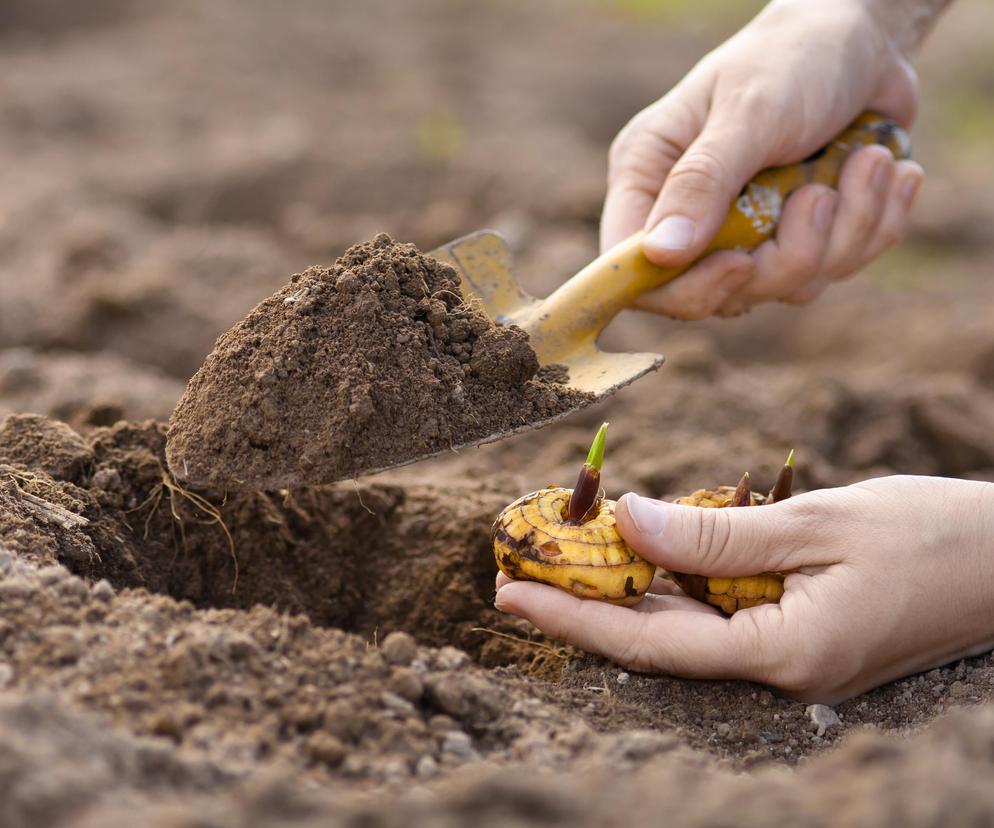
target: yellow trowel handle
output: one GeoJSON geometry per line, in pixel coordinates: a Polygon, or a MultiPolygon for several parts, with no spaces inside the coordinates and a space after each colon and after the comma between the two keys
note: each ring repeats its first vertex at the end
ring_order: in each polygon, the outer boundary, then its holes
{"type": "MultiPolygon", "coordinates": [[[[595,338],[618,311],[633,304],[642,294],[671,280],[689,267],[661,268],[651,263],[641,252],[642,232],[620,243],[592,262],[541,303],[537,314],[525,324],[533,339],[540,339],[545,362],[556,353],[566,353],[580,341],[595,338]]],[[[750,181],[732,205],[727,218],[703,256],[719,250],[738,248],[751,250],[773,235],[779,220],[783,203],[793,191],[808,183],[819,183],[834,187],[845,160],[860,147],[876,144],[888,147],[897,159],[910,155],[910,140],[906,132],[893,122],[873,113],[865,113],[821,151],[803,162],[761,172],[750,181]]]]}

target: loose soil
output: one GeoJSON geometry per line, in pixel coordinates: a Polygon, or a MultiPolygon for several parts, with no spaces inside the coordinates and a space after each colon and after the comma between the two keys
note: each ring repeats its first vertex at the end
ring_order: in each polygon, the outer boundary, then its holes
{"type": "Polygon", "coordinates": [[[254,309],[249,316],[224,335],[190,383],[170,421],[167,454],[172,471],[182,479],[223,486],[275,489],[340,480],[451,450],[557,418],[592,401],[593,395],[563,386],[562,371],[543,372],[523,330],[499,326],[462,296],[459,275],[450,267],[382,234],[369,242],[351,247],[331,268],[313,268],[292,277],[289,284],[254,309]]]}
{"type": "MultiPolygon", "coordinates": [[[[908,246],[804,310],[770,306],[740,319],[683,326],[632,314],[606,334],[606,348],[666,353],[664,369],[544,430],[455,453],[355,482],[264,493],[194,485],[168,474],[165,420],[217,339],[295,273],[326,290],[343,250],[384,230],[425,250],[480,226],[505,233],[526,288],[540,296],[594,255],[608,144],[621,123],[680,76],[746,13],[741,3],[712,16],[628,18],[615,3],[467,4],[443,0],[274,3],[100,0],[82,5],[19,0],[0,11],[0,157],[6,161],[0,212],[0,826],[629,825],[660,813],[669,825],[956,825],[994,821],[994,660],[986,654],[901,680],[837,706],[840,723],[819,731],[805,707],[757,685],[640,675],[548,640],[490,607],[495,567],[486,536],[496,511],[516,496],[549,483],[571,485],[598,422],[612,420],[603,484],[612,498],[630,489],[670,499],[749,472],[764,492],[789,448],[796,448],[798,492],[899,472],[994,479],[994,296],[989,128],[956,118],[989,110],[989,4],[960,0],[919,67],[926,92],[914,150],[930,172],[908,246]]],[[[381,324],[389,289],[372,290],[373,264],[397,276],[397,257],[437,285],[448,279],[408,247],[383,242],[379,252],[344,268],[381,324]]],[[[439,385],[454,377],[451,325],[465,310],[444,293],[439,385]]],[[[305,327],[293,302],[271,318],[305,327]]],[[[427,332],[427,312],[394,319],[427,332]]]]}

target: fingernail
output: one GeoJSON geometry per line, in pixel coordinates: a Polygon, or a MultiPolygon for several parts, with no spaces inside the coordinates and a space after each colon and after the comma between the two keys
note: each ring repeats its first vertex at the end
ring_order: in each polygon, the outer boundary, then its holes
{"type": "Polygon", "coordinates": [[[910,207],[914,201],[923,180],[918,175],[913,175],[908,177],[901,183],[898,195],[903,204],[907,207],[910,207]]]}
{"type": "Polygon", "coordinates": [[[871,186],[878,192],[884,192],[888,187],[892,166],[889,160],[883,159],[876,163],[871,178],[871,186]]]}
{"type": "Polygon", "coordinates": [[[837,203],[837,198],[834,193],[825,193],[816,200],[813,212],[813,222],[816,229],[821,233],[827,233],[830,229],[835,214],[837,203]]]}
{"type": "Polygon", "coordinates": [[[694,240],[695,232],[695,224],[690,218],[680,215],[672,215],[663,219],[647,234],[646,241],[653,246],[661,249],[678,251],[690,248],[694,240]]]}
{"type": "Polygon", "coordinates": [[[646,535],[657,535],[662,532],[665,521],[665,516],[661,507],[647,499],[630,492],[626,497],[626,504],[629,515],[639,532],[646,535]]]}
{"type": "Polygon", "coordinates": [[[495,609],[502,611],[506,608],[506,603],[503,602],[501,597],[507,585],[506,585],[497,591],[494,597],[494,605],[495,609]]]}

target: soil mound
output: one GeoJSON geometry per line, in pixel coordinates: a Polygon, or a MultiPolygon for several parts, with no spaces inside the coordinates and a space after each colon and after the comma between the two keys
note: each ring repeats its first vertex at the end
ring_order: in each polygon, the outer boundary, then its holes
{"type": "Polygon", "coordinates": [[[169,424],[168,464],[180,479],[229,486],[239,484],[268,489],[343,479],[486,439],[491,434],[512,431],[532,423],[551,420],[592,400],[592,396],[572,390],[543,373],[523,331],[513,326],[500,327],[462,298],[454,269],[382,234],[369,242],[354,246],[330,268],[312,268],[293,277],[288,285],[255,308],[248,317],[219,339],[214,351],[191,381],[169,424]]]}

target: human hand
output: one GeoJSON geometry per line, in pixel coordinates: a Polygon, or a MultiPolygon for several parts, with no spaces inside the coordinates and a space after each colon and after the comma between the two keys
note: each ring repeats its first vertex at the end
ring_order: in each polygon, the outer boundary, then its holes
{"type": "MultiPolygon", "coordinates": [[[[915,116],[918,92],[915,71],[898,49],[887,22],[869,13],[866,0],[814,4],[807,0],[775,0],[747,26],[705,58],[665,96],[635,116],[616,138],[610,150],[608,190],[601,223],[602,252],[640,229],[648,231],[642,247],[647,258],[662,266],[685,265],[700,256],[726,217],[731,203],[751,177],[764,168],[799,161],[821,148],[864,110],[878,111],[907,127],[915,116]]],[[[736,315],[770,299],[799,305],[815,299],[831,282],[847,278],[900,239],[924,175],[920,166],[911,160],[895,161],[887,149],[876,145],[856,152],[844,165],[836,191],[822,185],[803,186],[787,200],[776,235],[753,252],[724,251],[707,256],[675,280],[641,297],[637,307],[681,320],[736,315]]]]}
{"type": "Polygon", "coordinates": [[[938,478],[901,476],[876,479],[842,488],[815,491],[761,508],[709,509],[665,503],[628,494],[618,504],[616,514],[619,532],[640,555],[661,567],[678,572],[733,577],[768,571],[789,572],[780,603],[744,609],[727,618],[707,605],[684,596],[675,584],[658,576],[643,601],[631,609],[583,599],[544,584],[497,578],[496,608],[526,618],[546,634],[638,670],[701,678],[740,678],[768,684],[802,700],[834,703],[896,678],[994,648],[994,484],[938,478]]]}

